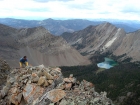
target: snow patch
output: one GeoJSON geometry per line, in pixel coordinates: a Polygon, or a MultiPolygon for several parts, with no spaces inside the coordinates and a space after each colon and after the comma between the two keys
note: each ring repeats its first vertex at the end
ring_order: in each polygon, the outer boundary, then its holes
{"type": "Polygon", "coordinates": [[[121,29],[120,27],[117,31],[117,33],[115,34],[115,38],[114,36],[107,44],[106,42],[105,48],[106,48],[110,47],[117,38],[117,36],[118,36],[121,29]]]}
{"type": "Polygon", "coordinates": [[[81,43],[82,39],[83,38],[80,38],[74,42],[71,43],[72,46],[72,44],[81,43]]]}
{"type": "Polygon", "coordinates": [[[116,39],[118,37],[113,37],[115,38],[111,38],[113,39],[109,41],[105,46],[105,48],[107,48],[111,46],[116,39]]]}
{"type": "Polygon", "coordinates": [[[77,43],[81,41],[83,39],[81,38],[76,41],[77,43]]]}

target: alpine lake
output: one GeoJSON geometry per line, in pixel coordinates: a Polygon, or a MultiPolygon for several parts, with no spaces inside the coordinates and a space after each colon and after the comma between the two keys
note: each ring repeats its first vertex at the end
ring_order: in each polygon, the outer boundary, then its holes
{"type": "Polygon", "coordinates": [[[119,64],[112,59],[105,57],[105,59],[104,57],[105,61],[97,64],[97,65],[99,68],[110,69],[110,68],[115,66],[119,64]]]}

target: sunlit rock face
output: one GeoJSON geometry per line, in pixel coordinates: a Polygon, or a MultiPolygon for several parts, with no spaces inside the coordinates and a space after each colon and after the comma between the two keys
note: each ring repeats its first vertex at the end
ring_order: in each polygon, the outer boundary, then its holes
{"type": "Polygon", "coordinates": [[[96,105],[100,104],[105,105],[113,105],[112,101],[108,98],[106,97],[107,93],[105,92],[98,93],[95,90],[94,84],[85,80],[79,82],[71,73],[69,77],[64,78],[61,72],[61,69],[57,67],[46,67],[43,65],[39,65],[41,66],[29,66],[25,68],[15,69],[12,70],[7,79],[6,85],[0,90],[0,99],[1,97],[0,104],[3,105],[11,104],[16,105],[55,105],[53,104],[62,105],[72,104],[75,105],[89,105],[93,104],[96,105]]]}

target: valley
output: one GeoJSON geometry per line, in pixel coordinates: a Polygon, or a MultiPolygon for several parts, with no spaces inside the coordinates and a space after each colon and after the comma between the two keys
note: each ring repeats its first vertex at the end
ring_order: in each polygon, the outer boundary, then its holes
{"type": "MultiPolygon", "coordinates": [[[[71,73],[79,81],[86,80],[93,83],[97,92],[107,91],[107,96],[112,100],[115,105],[138,105],[140,102],[140,53],[140,29],[133,32],[126,32],[124,29],[116,27],[116,26],[108,22],[101,23],[101,24],[90,25],[82,29],[80,28],[76,30],[73,29],[63,33],[59,36],[54,35],[47,30],[47,29],[42,26],[32,27],[28,28],[24,26],[25,27],[14,28],[6,25],[0,24],[0,58],[6,61],[6,67],[9,69],[14,71],[13,68],[19,68],[19,59],[25,55],[28,57],[29,67],[35,67],[37,71],[37,66],[42,64],[52,70],[53,67],[60,67],[64,76],[64,77],[68,77],[71,73]],[[105,69],[104,68],[105,65],[110,66],[105,69]],[[10,66],[10,68],[7,64],[7,62],[10,66]]],[[[4,72],[1,70],[3,76],[2,81],[5,82],[5,78],[9,75],[9,71],[4,72]]],[[[35,26],[33,20],[31,25],[35,26]]],[[[58,28],[57,32],[61,30],[61,28],[58,28]]],[[[51,18],[49,21],[54,22],[51,18]]],[[[77,20],[79,25],[80,20],[77,20]]],[[[55,27],[57,30],[57,26],[52,26],[55,27]]],[[[61,25],[61,22],[58,23],[61,25]]],[[[14,26],[18,27],[18,25],[14,26]]],[[[71,27],[74,25],[70,25],[71,27]]]]}
{"type": "MultiPolygon", "coordinates": [[[[109,94],[106,95],[111,99],[112,99],[115,105],[138,105],[140,102],[139,98],[140,96],[140,88],[139,90],[140,79],[139,74],[140,76],[140,62],[136,62],[130,63],[132,62],[127,62],[127,60],[123,62],[118,62],[118,65],[115,66],[108,69],[100,69],[97,65],[96,63],[104,61],[103,60],[101,57],[108,55],[104,54],[106,55],[100,55],[100,57],[96,56],[96,59],[97,57],[98,61],[94,62],[94,64],[87,66],[82,66],[60,67],[62,70],[62,74],[63,72],[64,76],[68,76],[68,74],[73,74],[77,79],[81,81],[84,79],[85,79],[95,84],[95,90],[99,92],[104,91],[105,91],[109,94]]],[[[114,57],[114,59],[118,58],[116,56],[112,56],[112,60],[114,57]]],[[[108,57],[110,56],[109,54],[108,57]]]]}

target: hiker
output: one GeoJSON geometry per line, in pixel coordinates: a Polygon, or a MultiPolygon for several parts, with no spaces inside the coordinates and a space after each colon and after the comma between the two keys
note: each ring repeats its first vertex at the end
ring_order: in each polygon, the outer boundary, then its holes
{"type": "Polygon", "coordinates": [[[25,56],[21,58],[19,63],[20,65],[20,67],[24,67],[28,66],[28,64],[27,57],[25,56]]]}

